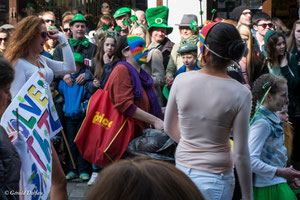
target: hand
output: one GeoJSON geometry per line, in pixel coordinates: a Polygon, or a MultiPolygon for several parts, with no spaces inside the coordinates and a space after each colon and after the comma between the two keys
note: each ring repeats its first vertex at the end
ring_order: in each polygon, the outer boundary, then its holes
{"type": "Polygon", "coordinates": [[[114,57],[114,56],[109,57],[109,56],[106,52],[103,56],[103,58],[104,64],[111,63],[114,57]]]}
{"type": "Polygon", "coordinates": [[[155,129],[160,130],[164,130],[164,125],[162,120],[158,118],[157,117],[157,121],[156,119],[153,125],[155,129]]]}
{"type": "Polygon", "coordinates": [[[97,88],[100,88],[100,83],[98,79],[94,79],[93,81],[93,85],[97,88]]]}
{"type": "Polygon", "coordinates": [[[75,81],[77,85],[81,85],[83,82],[85,78],[85,73],[83,73],[79,75],[75,80],[75,81]]]}
{"type": "Polygon", "coordinates": [[[166,77],[165,83],[167,86],[171,86],[174,80],[174,78],[172,77],[166,77]]]}
{"type": "Polygon", "coordinates": [[[288,181],[292,181],[296,178],[300,178],[300,171],[298,171],[294,169],[291,167],[287,168],[277,168],[277,170],[275,174],[277,176],[283,177],[284,178],[288,180],[288,181]]]}
{"type": "Polygon", "coordinates": [[[299,189],[300,187],[300,180],[297,178],[296,178],[289,184],[292,189],[299,189]]]}
{"type": "Polygon", "coordinates": [[[280,62],[280,66],[283,67],[287,65],[288,65],[288,61],[286,57],[286,52],[280,62]]]}
{"type": "Polygon", "coordinates": [[[56,29],[51,29],[49,30],[48,31],[48,36],[50,39],[57,40],[58,39],[58,35],[59,31],[56,29]]]}
{"type": "Polygon", "coordinates": [[[66,74],[63,78],[64,82],[69,86],[72,87],[73,85],[73,81],[70,75],[71,74],[66,74]]]}

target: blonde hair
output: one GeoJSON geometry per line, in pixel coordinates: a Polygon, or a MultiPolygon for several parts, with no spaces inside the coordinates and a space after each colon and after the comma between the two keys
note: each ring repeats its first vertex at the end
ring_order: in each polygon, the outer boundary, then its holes
{"type": "Polygon", "coordinates": [[[290,35],[289,40],[287,42],[287,50],[288,52],[292,52],[294,49],[296,45],[295,36],[295,32],[297,24],[298,25],[300,25],[300,20],[296,20],[294,23],[293,28],[290,35]]]}
{"type": "Polygon", "coordinates": [[[246,66],[247,74],[249,78],[249,80],[252,80],[252,76],[250,79],[250,77],[252,74],[252,58],[251,60],[252,48],[253,40],[250,28],[248,28],[250,27],[243,24],[240,24],[237,28],[241,36],[242,35],[248,36],[247,46],[248,48],[248,52],[246,66]]]}
{"type": "Polygon", "coordinates": [[[28,16],[20,21],[16,26],[15,32],[14,33],[11,37],[8,43],[4,56],[13,66],[15,62],[15,61],[20,58],[24,58],[28,56],[29,52],[29,48],[28,48],[32,43],[36,36],[40,31],[40,26],[45,23],[43,19],[36,16],[28,16]]]}
{"type": "Polygon", "coordinates": [[[134,30],[140,28],[143,32],[145,36],[145,38],[144,38],[146,42],[146,47],[147,47],[149,46],[151,42],[151,38],[150,34],[148,30],[142,26],[137,24],[136,24],[134,25],[133,25],[129,32],[129,34],[132,34],[134,30]]]}

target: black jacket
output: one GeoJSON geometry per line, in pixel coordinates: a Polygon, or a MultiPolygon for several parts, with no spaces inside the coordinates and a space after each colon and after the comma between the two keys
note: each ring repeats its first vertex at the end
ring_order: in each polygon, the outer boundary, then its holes
{"type": "Polygon", "coordinates": [[[6,195],[6,192],[9,191],[15,192],[19,191],[20,170],[21,168],[21,161],[17,151],[14,146],[11,142],[5,130],[1,125],[0,127],[0,199],[5,199],[3,195],[4,194],[7,199],[14,199],[14,197],[9,195],[6,195]]]}

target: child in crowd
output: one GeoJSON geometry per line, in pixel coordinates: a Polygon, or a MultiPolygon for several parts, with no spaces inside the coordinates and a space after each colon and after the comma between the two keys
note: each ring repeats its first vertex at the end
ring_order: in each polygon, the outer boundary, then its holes
{"type": "MultiPolygon", "coordinates": [[[[98,88],[102,89],[104,88],[107,81],[113,68],[112,62],[116,59],[114,55],[117,42],[114,32],[107,31],[106,33],[107,34],[102,37],[100,37],[98,42],[100,47],[97,52],[94,59],[94,63],[95,69],[87,70],[86,72],[86,76],[88,80],[85,85],[85,89],[90,93],[93,94],[98,88]]],[[[98,176],[98,174],[101,169],[102,168],[93,164],[92,163],[93,172],[91,177],[87,184],[89,185],[93,185],[96,181],[98,176]]]]}
{"type": "MultiPolygon", "coordinates": [[[[85,72],[83,65],[83,58],[81,54],[77,53],[73,53],[76,64],[76,71],[70,75],[74,82],[72,87],[68,86],[63,80],[60,81],[58,89],[59,89],[59,93],[63,95],[65,100],[64,104],[64,108],[66,132],[67,137],[71,152],[75,162],[78,161],[78,170],[80,174],[80,178],[85,181],[89,180],[89,176],[88,171],[89,167],[89,163],[83,159],[78,150],[74,142],[75,137],[82,123],[85,111],[84,106],[85,101],[89,99],[89,94],[84,88],[84,86],[80,86],[76,83],[75,79],[81,74],[85,72]]],[[[66,179],[69,180],[77,178],[77,172],[74,168],[70,159],[69,160],[69,166],[70,172],[66,175],[66,179]]]]}
{"type": "Polygon", "coordinates": [[[202,68],[197,61],[197,51],[198,49],[196,44],[191,43],[187,43],[182,45],[181,45],[177,51],[178,55],[179,53],[181,57],[183,62],[183,66],[178,69],[175,73],[175,77],[179,74],[185,72],[194,70],[196,71],[202,68]]]}
{"type": "Polygon", "coordinates": [[[284,134],[283,123],[275,112],[282,110],[283,106],[287,104],[288,98],[287,96],[288,88],[286,79],[282,77],[269,74],[264,74],[256,80],[252,89],[253,101],[252,114],[254,111],[256,104],[262,101],[261,106],[256,114],[250,127],[249,142],[249,147],[251,159],[252,170],[254,174],[253,185],[254,183],[254,200],[261,199],[297,199],[295,195],[287,183],[288,180],[297,187],[299,182],[300,172],[292,168],[286,168],[286,164],[288,159],[286,148],[284,144],[285,138],[284,134]]]}

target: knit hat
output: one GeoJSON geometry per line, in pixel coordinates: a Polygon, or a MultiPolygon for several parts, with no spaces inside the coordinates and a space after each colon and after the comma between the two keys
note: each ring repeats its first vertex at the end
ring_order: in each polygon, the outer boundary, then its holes
{"type": "Polygon", "coordinates": [[[265,34],[264,39],[264,48],[263,53],[265,56],[266,58],[267,56],[267,51],[266,53],[268,39],[273,35],[277,33],[277,32],[273,30],[270,30],[265,34]]]}
{"type": "Polygon", "coordinates": [[[181,54],[188,53],[193,51],[197,53],[197,45],[192,43],[186,43],[182,45],[178,48],[177,53],[181,54]]]}
{"type": "Polygon", "coordinates": [[[240,17],[242,14],[244,10],[249,9],[247,6],[245,6],[241,5],[243,6],[239,6],[235,8],[234,8],[231,14],[231,18],[237,22],[239,21],[240,17]]]}
{"type": "Polygon", "coordinates": [[[196,26],[197,28],[201,26],[198,26],[198,20],[196,15],[192,14],[188,14],[184,15],[180,23],[181,24],[174,24],[177,25],[180,27],[182,26],[185,27],[190,27],[192,25],[196,26]]]}
{"type": "Polygon", "coordinates": [[[160,6],[158,7],[150,8],[146,10],[146,18],[149,25],[148,28],[149,31],[152,27],[165,28],[167,29],[167,34],[169,34],[173,31],[173,27],[169,27],[167,24],[168,20],[169,8],[165,6],[160,6]]]}
{"type": "Polygon", "coordinates": [[[84,62],[83,56],[81,54],[74,52],[73,53],[73,54],[75,62],[78,62],[83,64],[84,62]]]}
{"type": "Polygon", "coordinates": [[[87,22],[85,18],[82,14],[77,14],[72,18],[74,19],[70,22],[70,26],[74,26],[72,25],[76,22],[85,22],[87,25],[87,22]]]}
{"type": "Polygon", "coordinates": [[[119,9],[114,13],[113,17],[115,18],[119,18],[118,17],[128,14],[131,14],[131,9],[127,7],[123,7],[119,9]]]}
{"type": "Polygon", "coordinates": [[[203,53],[203,45],[205,41],[205,39],[209,31],[210,31],[212,27],[216,25],[218,23],[211,23],[207,24],[207,25],[203,27],[199,33],[199,45],[201,53],[203,53]]]}
{"type": "Polygon", "coordinates": [[[127,35],[127,41],[128,45],[133,57],[138,64],[141,65],[147,61],[147,55],[149,50],[145,47],[146,43],[144,39],[136,35],[127,35]]]}

